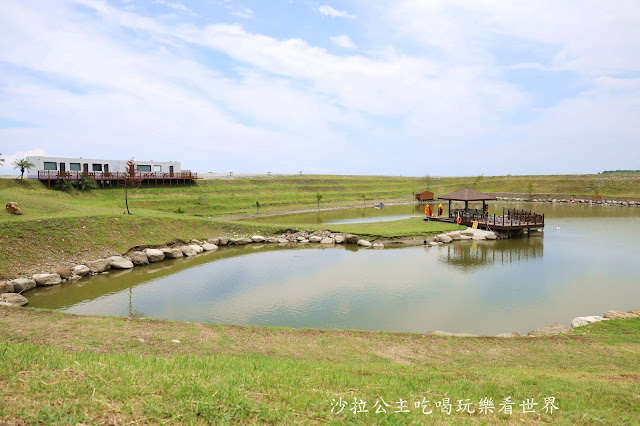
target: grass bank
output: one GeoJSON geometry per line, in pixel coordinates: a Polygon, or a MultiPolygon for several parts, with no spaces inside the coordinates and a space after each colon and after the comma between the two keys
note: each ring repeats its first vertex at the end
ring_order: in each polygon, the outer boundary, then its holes
{"type": "MultiPolygon", "coordinates": [[[[29,180],[22,183],[12,179],[0,179],[0,200],[18,202],[24,213],[21,217],[0,213],[0,249],[4,255],[0,259],[0,277],[8,278],[24,273],[38,272],[43,268],[109,254],[122,253],[136,245],[161,245],[171,241],[223,234],[249,235],[255,233],[276,234],[284,228],[301,228],[297,226],[278,226],[233,222],[225,219],[241,216],[310,209],[316,207],[331,207],[369,205],[379,201],[412,201],[414,192],[428,188],[441,194],[469,186],[485,192],[540,193],[592,196],[597,192],[603,196],[640,197],[640,174],[605,174],[601,175],[544,176],[458,177],[453,178],[360,176],[296,176],[202,180],[195,186],[164,188],[138,188],[130,191],[129,201],[133,215],[124,215],[124,193],[122,189],[65,192],[50,190],[37,181],[29,180]],[[318,204],[317,194],[323,196],[318,204]]],[[[396,223],[336,226],[334,231],[364,234],[369,238],[420,237],[437,232],[436,227],[430,229],[420,222],[402,221],[396,223]]]]}
{"type": "Polygon", "coordinates": [[[214,423],[317,423],[334,422],[398,424],[413,423],[484,423],[637,424],[640,420],[640,319],[609,321],[584,327],[570,335],[534,338],[455,338],[403,333],[284,329],[184,323],[155,320],[75,316],[58,312],[0,307],[0,388],[0,423],[86,424],[169,423],[199,424],[214,423]],[[506,396],[516,402],[512,416],[497,412],[506,396]],[[349,409],[354,397],[367,403],[368,412],[353,414],[349,409]],[[491,397],[495,407],[494,414],[479,412],[479,400],[491,397]],[[544,398],[553,397],[558,410],[551,414],[543,412],[544,398]],[[448,397],[453,405],[451,415],[445,414],[435,404],[448,397]],[[523,413],[522,401],[534,398],[536,413],[523,413]],[[380,398],[390,405],[385,413],[376,414],[373,406],[380,398]],[[468,400],[473,414],[457,412],[458,400],[468,400]],[[397,413],[400,398],[406,402],[409,413],[397,413]],[[335,406],[341,399],[348,404],[339,414],[335,406]],[[423,397],[429,402],[422,413],[423,397]]]}

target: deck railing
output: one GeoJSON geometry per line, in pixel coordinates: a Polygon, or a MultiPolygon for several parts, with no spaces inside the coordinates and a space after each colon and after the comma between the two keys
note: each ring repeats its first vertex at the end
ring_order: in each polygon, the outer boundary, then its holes
{"type": "MultiPolygon", "coordinates": [[[[67,180],[79,180],[84,177],[88,177],[97,180],[124,180],[129,178],[128,174],[123,172],[94,172],[72,171],[38,170],[38,180],[56,180],[60,179],[67,180]]],[[[135,172],[134,180],[151,180],[198,179],[197,174],[188,170],[174,173],[156,172],[135,172]]]]}
{"type": "Polygon", "coordinates": [[[449,217],[455,219],[461,217],[462,223],[469,223],[477,220],[481,224],[491,226],[530,226],[534,227],[539,225],[544,227],[544,214],[540,215],[530,211],[519,210],[515,209],[503,209],[502,215],[491,214],[486,211],[478,209],[471,209],[467,210],[461,209],[456,209],[449,212],[449,217]]]}

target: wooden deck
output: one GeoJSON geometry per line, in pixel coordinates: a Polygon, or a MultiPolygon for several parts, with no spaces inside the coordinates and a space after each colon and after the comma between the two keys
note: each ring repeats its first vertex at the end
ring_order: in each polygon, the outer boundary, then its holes
{"type": "MultiPolygon", "coordinates": [[[[45,181],[50,189],[58,180],[78,181],[85,177],[89,177],[97,182],[101,188],[117,188],[124,187],[125,178],[127,178],[126,173],[118,172],[113,173],[107,172],[89,172],[73,171],[61,172],[53,170],[38,170],[38,179],[44,183],[45,181]]],[[[192,185],[198,178],[197,174],[187,170],[176,173],[148,172],[136,172],[134,178],[138,183],[140,187],[158,187],[186,185],[192,185]]]]}
{"type": "Polygon", "coordinates": [[[474,221],[478,221],[478,228],[483,229],[497,231],[502,231],[539,229],[544,228],[544,214],[540,215],[530,211],[511,209],[503,209],[502,215],[488,214],[480,210],[469,210],[457,209],[449,212],[449,216],[431,217],[430,220],[449,223],[456,223],[458,217],[462,218],[461,225],[472,227],[474,221]]]}

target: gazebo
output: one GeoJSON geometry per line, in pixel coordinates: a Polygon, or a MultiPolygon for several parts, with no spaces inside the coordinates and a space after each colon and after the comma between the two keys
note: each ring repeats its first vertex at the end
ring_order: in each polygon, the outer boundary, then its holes
{"type": "Polygon", "coordinates": [[[468,205],[469,201],[476,202],[482,201],[483,205],[482,213],[486,211],[486,201],[491,200],[496,200],[496,197],[469,188],[465,188],[449,194],[438,196],[439,199],[449,200],[449,207],[448,211],[451,218],[451,201],[465,201],[465,206],[464,211],[468,213],[469,211],[468,205]]]}

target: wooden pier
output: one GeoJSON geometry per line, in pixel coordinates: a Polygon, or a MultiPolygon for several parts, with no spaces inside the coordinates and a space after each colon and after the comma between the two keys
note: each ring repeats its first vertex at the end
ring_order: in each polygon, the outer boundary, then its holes
{"type": "Polygon", "coordinates": [[[477,228],[496,231],[524,230],[539,229],[544,228],[544,223],[545,219],[544,214],[540,215],[530,211],[519,210],[515,209],[503,209],[502,214],[489,214],[481,210],[473,209],[466,210],[462,209],[455,209],[449,212],[448,216],[435,217],[431,217],[430,220],[449,223],[458,223],[458,217],[460,217],[460,224],[466,226],[472,226],[474,221],[478,222],[477,228]]]}
{"type": "Polygon", "coordinates": [[[489,206],[485,203],[489,200],[495,200],[496,198],[490,195],[468,188],[466,188],[449,194],[443,195],[437,198],[449,201],[448,216],[431,217],[430,220],[449,223],[458,223],[465,226],[473,226],[475,221],[479,229],[485,229],[495,231],[516,231],[523,230],[540,229],[544,228],[544,214],[540,215],[530,211],[519,210],[515,209],[503,209],[502,214],[489,214],[489,206]],[[456,209],[452,208],[452,201],[462,201],[466,204],[463,209],[456,209]],[[482,201],[482,209],[469,209],[469,202],[479,202],[482,201]]]}
{"type": "Polygon", "coordinates": [[[149,172],[135,172],[134,176],[130,177],[127,173],[121,172],[92,172],[72,171],[62,172],[54,170],[39,170],[37,178],[49,187],[55,186],[58,181],[62,180],[76,182],[84,178],[88,178],[96,181],[100,188],[117,188],[124,187],[126,179],[133,180],[138,183],[138,187],[154,187],[177,186],[181,185],[185,186],[194,184],[198,178],[197,174],[187,170],[175,173],[149,172]]]}

